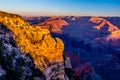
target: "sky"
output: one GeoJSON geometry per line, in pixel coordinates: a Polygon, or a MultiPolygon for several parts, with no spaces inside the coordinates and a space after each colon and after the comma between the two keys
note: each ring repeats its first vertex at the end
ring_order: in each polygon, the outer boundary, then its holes
{"type": "Polygon", "coordinates": [[[0,3],[0,10],[3,11],[14,13],[21,14],[19,15],[26,16],[120,16],[120,0],[1,0],[0,3]]]}

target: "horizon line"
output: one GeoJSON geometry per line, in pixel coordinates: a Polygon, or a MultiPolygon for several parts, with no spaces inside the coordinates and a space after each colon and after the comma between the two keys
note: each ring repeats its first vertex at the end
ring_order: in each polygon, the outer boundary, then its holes
{"type": "MultiPolygon", "coordinates": [[[[45,17],[56,16],[69,16],[82,17],[89,17],[93,16],[98,17],[120,17],[120,15],[107,15],[109,16],[105,15],[86,15],[82,14],[84,15],[80,14],[81,15],[75,14],[67,14],[69,15],[65,14],[55,14],[53,13],[49,15],[45,14],[47,15],[40,14],[34,15],[32,14],[31,16],[28,12],[28,16],[27,14],[24,14],[24,12],[19,12],[15,11],[17,12],[13,11],[9,11],[1,10],[0,11],[9,13],[14,14],[21,15],[19,16],[26,17],[43,17],[41,16],[45,17]]],[[[31,12],[32,12],[32,11],[31,10],[31,12]]],[[[42,12],[42,11],[41,10],[41,12],[42,12]]]]}

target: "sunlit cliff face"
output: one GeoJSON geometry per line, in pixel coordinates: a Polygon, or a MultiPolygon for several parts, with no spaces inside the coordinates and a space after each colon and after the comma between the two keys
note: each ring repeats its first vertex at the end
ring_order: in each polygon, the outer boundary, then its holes
{"type": "Polygon", "coordinates": [[[14,34],[14,38],[18,46],[21,50],[22,52],[29,53],[32,57],[34,61],[36,66],[41,70],[43,71],[50,63],[55,62],[63,62],[63,58],[62,55],[64,47],[63,41],[58,38],[55,39],[51,37],[50,32],[48,30],[44,29],[42,29],[38,26],[34,26],[34,27],[32,26],[21,18],[20,16],[4,13],[0,13],[1,14],[5,14],[5,16],[1,16],[0,14],[0,22],[1,22],[5,25],[6,25],[8,29],[10,29],[14,34]]]}

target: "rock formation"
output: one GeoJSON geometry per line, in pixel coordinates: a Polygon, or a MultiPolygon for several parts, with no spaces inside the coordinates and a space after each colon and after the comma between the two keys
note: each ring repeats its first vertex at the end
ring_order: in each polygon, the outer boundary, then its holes
{"type": "Polygon", "coordinates": [[[54,18],[56,19],[53,18],[51,18],[46,21],[42,23],[38,24],[39,25],[43,28],[49,29],[51,32],[61,33],[62,31],[62,29],[60,29],[64,26],[67,26],[68,24],[65,20],[59,19],[54,18]]]}
{"type": "Polygon", "coordinates": [[[99,25],[93,27],[99,30],[103,29],[107,29],[106,30],[111,32],[117,30],[118,30],[120,29],[116,26],[115,26],[111,23],[105,19],[100,17],[91,17],[89,21],[91,21],[91,22],[99,24],[99,25]]]}
{"type": "MultiPolygon", "coordinates": [[[[118,55],[120,52],[120,43],[119,45],[120,39],[120,35],[119,31],[120,27],[120,18],[118,17],[97,17],[85,16],[87,17],[79,16],[78,17],[72,16],[67,16],[61,17],[55,16],[53,17],[49,16],[51,17],[43,18],[41,16],[41,20],[36,20],[36,16],[32,21],[26,20],[34,24],[34,23],[38,24],[45,23],[47,24],[43,24],[42,28],[44,28],[45,25],[49,25],[46,23],[50,23],[50,25],[53,25],[57,23],[57,20],[62,20],[66,21],[69,25],[66,26],[61,28],[62,31],[61,34],[60,34],[56,32],[52,32],[52,30],[52,29],[56,29],[57,32],[57,29],[55,28],[53,26],[51,30],[48,26],[48,28],[52,33],[52,37],[57,37],[56,36],[62,39],[65,45],[64,55],[70,58],[71,59],[72,67],[74,70],[77,66],[79,68],[81,69],[77,69],[78,72],[80,72],[84,73],[87,69],[86,65],[82,67],[81,65],[82,64],[84,64],[84,61],[87,61],[91,63],[95,70],[95,72],[103,78],[103,80],[110,80],[119,79],[118,75],[120,72],[114,67],[116,66],[111,66],[112,62],[111,59],[109,65],[106,62],[104,66],[100,67],[99,61],[100,62],[106,60],[108,60],[113,55],[118,55]],[[108,66],[109,69],[106,69],[105,66],[108,66]],[[106,73],[107,75],[109,77],[106,77],[106,73]],[[114,76],[111,76],[111,74],[113,75],[114,73],[114,76]],[[82,69],[80,67],[84,68],[82,69]],[[56,22],[51,22],[54,21],[56,22]],[[101,69],[102,67],[102,71],[101,69]]],[[[97,76],[92,74],[94,74],[94,70],[93,72],[90,72],[90,76],[88,70],[88,73],[87,73],[83,74],[82,75],[88,74],[85,76],[87,77],[88,75],[94,80],[96,80],[96,78],[92,78],[93,76],[95,77],[97,76]]],[[[66,73],[71,73],[66,75],[71,76],[73,76],[70,74],[75,74],[73,70],[70,69],[65,69],[66,73]]],[[[89,69],[89,65],[88,64],[88,69],[89,69]]],[[[119,65],[119,63],[116,64],[119,65]]],[[[68,62],[69,62],[69,60],[67,61],[68,62]]],[[[80,75],[78,76],[81,76],[81,74],[80,75]]],[[[70,64],[66,64],[68,65],[70,64]]],[[[76,69],[75,71],[76,73],[76,69]]],[[[77,80],[79,80],[78,78],[77,80]]]]}
{"type": "Polygon", "coordinates": [[[13,32],[7,28],[4,24],[0,23],[0,75],[1,73],[0,78],[0,80],[27,80],[25,79],[30,80],[35,80],[36,78],[40,80],[40,79],[45,80],[45,79],[41,71],[36,67],[35,66],[33,61],[29,54],[26,54],[20,51],[20,50],[17,46],[13,37],[13,32]]]}
{"type": "MultiPolygon", "coordinates": [[[[42,29],[38,26],[32,26],[20,17],[20,16],[13,14],[2,12],[0,12],[0,21],[2,24],[0,26],[3,24],[5,26],[10,30],[11,30],[11,32],[7,34],[6,32],[5,35],[9,40],[9,37],[12,35],[14,37],[15,43],[22,52],[23,53],[29,54],[33,60],[34,64],[35,62],[35,67],[36,67],[45,75],[46,79],[47,80],[65,80],[64,63],[64,61],[62,55],[64,47],[62,40],[61,40],[58,38],[55,39],[51,37],[50,32],[48,30],[44,29],[42,29]]],[[[3,73],[4,75],[4,70],[1,69],[3,68],[0,68],[3,73]]],[[[13,47],[7,46],[11,49],[13,47]]],[[[38,80],[40,79],[35,79],[38,80]]],[[[25,79],[24,77],[23,79],[25,79]]]]}

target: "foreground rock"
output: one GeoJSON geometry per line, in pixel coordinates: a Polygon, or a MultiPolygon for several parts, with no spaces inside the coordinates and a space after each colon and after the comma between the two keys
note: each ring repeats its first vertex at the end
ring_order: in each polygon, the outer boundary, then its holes
{"type": "Polygon", "coordinates": [[[7,80],[8,79],[12,80],[15,79],[25,80],[27,79],[44,80],[44,79],[49,80],[54,80],[58,79],[61,80],[65,80],[64,61],[62,55],[64,47],[62,40],[61,40],[58,38],[55,39],[51,37],[50,33],[49,31],[45,29],[41,29],[40,27],[34,26],[34,27],[32,26],[21,18],[20,16],[13,14],[9,14],[4,12],[0,12],[0,33],[0,44],[1,42],[0,49],[0,63],[2,67],[1,70],[1,75],[5,75],[7,80]],[[39,77],[34,77],[36,75],[39,77]],[[3,71],[5,70],[6,72],[3,71]],[[44,76],[41,75],[43,74],[44,76]],[[37,72],[38,70],[38,74],[37,72]],[[44,77],[45,75],[45,79],[44,77]]]}

